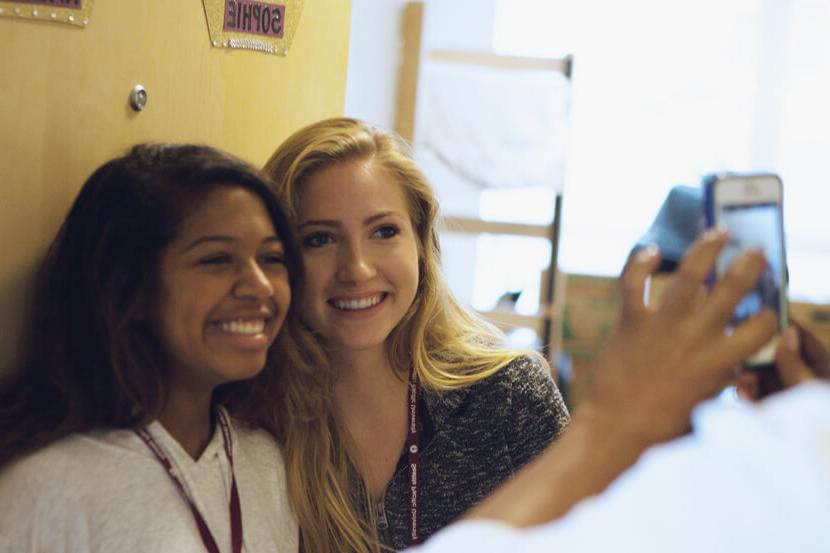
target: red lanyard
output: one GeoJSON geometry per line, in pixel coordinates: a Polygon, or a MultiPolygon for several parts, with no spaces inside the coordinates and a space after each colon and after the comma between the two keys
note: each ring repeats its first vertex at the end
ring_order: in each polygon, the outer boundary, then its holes
{"type": "Polygon", "coordinates": [[[409,520],[409,546],[420,544],[420,532],[418,515],[419,501],[419,439],[418,416],[418,388],[417,379],[413,367],[410,371],[410,377],[408,391],[408,431],[406,443],[408,452],[410,513],[409,520]]]}
{"type": "MultiPolygon", "coordinates": [[[[143,440],[165,469],[187,502],[192,512],[203,542],[209,553],[221,553],[204,518],[197,508],[185,487],[176,470],[162,449],[145,428],[135,429],[136,434],[143,440]]],[[[240,502],[233,468],[232,441],[228,422],[223,411],[219,410],[216,415],[223,434],[224,446],[231,472],[231,493],[229,509],[230,513],[232,553],[241,553],[243,530],[242,526],[240,502]]]]}

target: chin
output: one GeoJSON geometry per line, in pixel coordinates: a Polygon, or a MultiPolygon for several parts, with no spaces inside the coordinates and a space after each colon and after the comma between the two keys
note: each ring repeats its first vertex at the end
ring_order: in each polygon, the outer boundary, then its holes
{"type": "Polygon", "coordinates": [[[237,363],[227,367],[225,369],[218,372],[221,376],[225,383],[244,381],[252,379],[258,376],[264,369],[265,362],[254,364],[246,363],[237,363]]]}
{"type": "Polygon", "coordinates": [[[259,372],[250,374],[242,375],[237,375],[232,378],[226,379],[223,384],[243,383],[251,380],[255,378],[259,375],[259,372]]]}
{"type": "Polygon", "coordinates": [[[350,351],[354,352],[371,350],[385,346],[387,336],[382,338],[355,340],[354,337],[342,337],[343,339],[335,341],[335,349],[350,351]]]}

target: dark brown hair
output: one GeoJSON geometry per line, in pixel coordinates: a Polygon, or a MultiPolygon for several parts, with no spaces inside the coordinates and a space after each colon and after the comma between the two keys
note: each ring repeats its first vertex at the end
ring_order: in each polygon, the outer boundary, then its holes
{"type": "MultiPolygon", "coordinates": [[[[168,385],[163,353],[149,321],[144,317],[157,294],[158,262],[162,249],[175,239],[182,221],[210,192],[220,187],[242,187],[261,198],[284,245],[292,289],[300,278],[301,264],[290,226],[264,175],[246,163],[215,149],[200,145],[135,145],[126,155],[108,162],[93,173],[85,183],[47,253],[35,284],[34,298],[22,363],[0,386],[0,466],[22,454],[44,446],[68,434],[98,428],[128,428],[155,419],[166,401],[168,385]]],[[[213,399],[237,409],[250,423],[262,418],[256,409],[269,409],[267,399],[279,385],[273,346],[265,369],[255,379],[220,386],[213,399]]]]}

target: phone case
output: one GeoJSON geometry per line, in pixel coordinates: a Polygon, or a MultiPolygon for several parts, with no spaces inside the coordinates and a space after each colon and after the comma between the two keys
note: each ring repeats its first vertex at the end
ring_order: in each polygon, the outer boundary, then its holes
{"type": "MultiPolygon", "coordinates": [[[[715,220],[717,208],[715,204],[715,190],[720,180],[728,177],[737,178],[768,176],[773,175],[728,173],[707,175],[702,179],[703,195],[703,205],[705,224],[708,229],[716,225],[715,220]]],[[[779,298],[778,306],[779,314],[779,323],[782,328],[788,325],[788,311],[786,299],[786,290],[788,286],[788,271],[786,263],[786,255],[783,232],[784,232],[782,216],[779,216],[781,244],[782,279],[781,283],[783,298],[779,298]]],[[[762,350],[763,354],[757,354],[747,361],[747,368],[763,372],[770,372],[772,363],[769,359],[772,354],[770,348],[774,348],[774,340],[762,350]]],[[[710,288],[714,286],[717,278],[714,268],[707,279],[707,284],[710,288]]],[[[783,193],[778,201],[779,210],[783,210],[783,193]]],[[[772,387],[774,374],[769,374],[767,379],[772,387]]],[[[774,175],[778,181],[780,187],[780,178],[774,175]]]]}

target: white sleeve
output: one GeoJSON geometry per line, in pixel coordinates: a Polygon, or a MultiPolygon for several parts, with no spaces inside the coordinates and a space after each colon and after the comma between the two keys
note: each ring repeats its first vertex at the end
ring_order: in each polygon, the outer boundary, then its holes
{"type": "Polygon", "coordinates": [[[695,434],[653,449],[601,495],[581,503],[560,521],[528,532],[523,538],[528,551],[541,551],[555,547],[559,553],[589,552],[640,553],[671,551],[676,553],[723,552],[772,552],[827,553],[830,549],[830,444],[830,388],[801,387],[758,406],[707,404],[695,412],[695,434]]]}
{"type": "Polygon", "coordinates": [[[521,553],[664,553],[717,553],[797,551],[801,553],[827,553],[830,549],[830,401],[830,385],[823,388],[804,388],[794,394],[788,393],[757,408],[748,406],[728,408],[712,404],[696,413],[694,435],[647,451],[640,461],[599,496],[585,500],[559,521],[520,532],[494,523],[464,522],[436,534],[418,553],[454,553],[458,551],[521,553]]]}
{"type": "Polygon", "coordinates": [[[416,548],[409,549],[404,553],[454,553],[461,552],[490,553],[517,553],[516,545],[520,543],[522,533],[503,523],[485,520],[469,520],[452,524],[431,537],[426,543],[416,548]]]}

